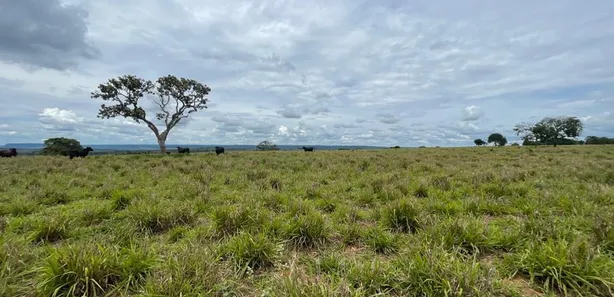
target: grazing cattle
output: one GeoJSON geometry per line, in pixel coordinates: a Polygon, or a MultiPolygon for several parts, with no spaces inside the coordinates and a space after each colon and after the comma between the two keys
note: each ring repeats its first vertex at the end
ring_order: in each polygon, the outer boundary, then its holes
{"type": "Polygon", "coordinates": [[[185,153],[189,154],[190,153],[190,149],[188,148],[177,147],[178,151],[178,153],[183,154],[181,153],[185,153]]]}
{"type": "Polygon", "coordinates": [[[224,147],[222,147],[216,146],[215,149],[216,155],[217,155],[221,154],[225,152],[224,147]]]}
{"type": "Polygon", "coordinates": [[[303,146],[302,148],[305,152],[310,151],[314,151],[314,147],[307,147],[303,146]]]}
{"type": "Polygon", "coordinates": [[[93,149],[89,146],[81,150],[77,150],[69,151],[69,158],[72,159],[76,157],[84,158],[88,155],[90,151],[93,151],[93,149]]]}
{"type": "Polygon", "coordinates": [[[0,157],[15,157],[17,156],[17,152],[16,148],[11,148],[7,150],[0,150],[0,157]]]}
{"type": "Polygon", "coordinates": [[[167,155],[170,155],[172,153],[170,152],[166,152],[167,155]]]}

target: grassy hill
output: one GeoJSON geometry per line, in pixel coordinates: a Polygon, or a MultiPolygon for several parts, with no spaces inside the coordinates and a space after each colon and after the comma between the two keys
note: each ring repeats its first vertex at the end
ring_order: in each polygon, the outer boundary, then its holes
{"type": "Polygon", "coordinates": [[[281,151],[273,152],[237,151],[218,156],[211,154],[173,155],[104,155],[71,160],[65,157],[20,157],[0,160],[0,296],[50,296],[53,291],[60,296],[107,294],[114,296],[374,296],[556,296],[579,294],[586,296],[611,296],[614,286],[614,150],[604,146],[482,148],[394,149],[347,151],[281,151]]]}

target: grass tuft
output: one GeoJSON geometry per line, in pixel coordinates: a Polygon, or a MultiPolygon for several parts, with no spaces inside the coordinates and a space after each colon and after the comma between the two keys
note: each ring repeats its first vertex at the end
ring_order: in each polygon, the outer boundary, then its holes
{"type": "Polygon", "coordinates": [[[421,212],[417,204],[409,200],[402,200],[394,203],[385,209],[383,216],[383,222],[386,227],[397,232],[415,232],[420,226],[420,221],[421,212]]]}
{"type": "Polygon", "coordinates": [[[222,248],[222,254],[227,258],[231,259],[237,271],[245,272],[249,272],[272,267],[278,259],[282,249],[282,245],[272,240],[262,233],[255,234],[245,233],[243,232],[232,237],[222,248]]]}

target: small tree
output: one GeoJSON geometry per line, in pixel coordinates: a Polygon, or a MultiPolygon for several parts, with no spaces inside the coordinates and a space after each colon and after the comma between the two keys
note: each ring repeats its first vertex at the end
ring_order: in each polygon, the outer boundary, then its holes
{"type": "Polygon", "coordinates": [[[56,138],[50,138],[44,141],[45,147],[42,149],[41,154],[46,155],[66,155],[70,151],[75,150],[79,150],[83,149],[83,148],[78,140],[67,138],[61,137],[56,138]]]}
{"type": "Polygon", "coordinates": [[[583,123],[576,117],[546,117],[535,124],[522,123],[517,125],[514,129],[517,135],[522,135],[521,138],[526,141],[532,141],[547,144],[552,144],[556,147],[558,143],[563,143],[566,139],[579,137],[583,130],[583,123]]]}
{"type": "Polygon", "coordinates": [[[498,133],[493,133],[487,138],[488,143],[494,143],[495,146],[504,146],[507,144],[507,140],[502,134],[498,133]]]}
{"type": "Polygon", "coordinates": [[[266,151],[277,150],[277,146],[273,143],[267,140],[261,142],[257,145],[257,149],[262,151],[266,151]]]}
{"type": "Polygon", "coordinates": [[[110,106],[102,104],[97,117],[106,119],[120,116],[131,119],[138,123],[144,122],[153,132],[157,139],[161,153],[166,154],[166,142],[169,133],[182,119],[186,118],[192,113],[207,108],[206,104],[209,100],[205,97],[211,91],[209,87],[191,79],[180,78],[170,75],[158,78],[156,82],[142,79],[132,75],[126,75],[108,80],[106,84],[100,84],[97,91],[91,93],[92,98],[116,103],[110,106]],[[155,117],[159,121],[163,121],[165,127],[162,131],[155,125],[152,119],[148,117],[139,100],[147,95],[153,95],[152,101],[160,108],[155,117]]]}
{"type": "Polygon", "coordinates": [[[475,145],[478,146],[482,146],[486,144],[486,142],[481,139],[475,139],[474,142],[475,145]]]}

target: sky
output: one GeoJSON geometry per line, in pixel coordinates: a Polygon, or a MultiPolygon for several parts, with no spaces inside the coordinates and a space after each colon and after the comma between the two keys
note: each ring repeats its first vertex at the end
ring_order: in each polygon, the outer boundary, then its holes
{"type": "MultiPolygon", "coordinates": [[[[0,143],[39,142],[52,137],[71,137],[87,144],[125,144],[156,143],[153,133],[145,126],[125,118],[103,119],[96,118],[102,101],[89,95],[109,79],[129,74],[153,81],[168,74],[194,79],[210,87],[208,108],[193,114],[170,132],[168,142],[186,144],[256,144],[265,139],[280,144],[416,146],[466,146],[497,131],[513,142],[518,140],[512,129],[520,122],[535,122],[546,116],[578,116],[586,124],[583,135],[614,136],[614,0],[544,0],[540,1],[440,0],[325,0],[279,1],[205,0],[69,0],[0,0],[0,143]]],[[[142,99],[149,112],[149,97],[142,99]]]]}

